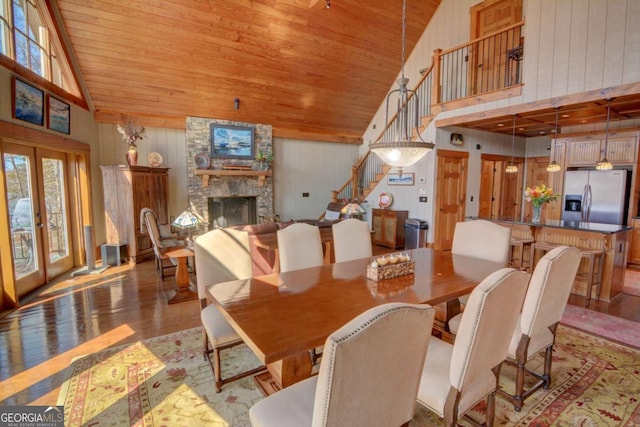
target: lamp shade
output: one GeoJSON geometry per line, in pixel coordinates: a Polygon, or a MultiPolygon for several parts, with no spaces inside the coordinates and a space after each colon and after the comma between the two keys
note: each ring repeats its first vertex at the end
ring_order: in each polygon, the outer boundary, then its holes
{"type": "Polygon", "coordinates": [[[177,217],[172,224],[175,227],[182,229],[187,229],[196,227],[200,221],[196,215],[190,210],[186,210],[177,217]]]}
{"type": "Polygon", "coordinates": [[[346,205],[342,208],[340,212],[343,214],[350,216],[356,216],[361,215],[365,213],[365,209],[361,207],[359,203],[355,202],[351,202],[346,205]]]}
{"type": "Polygon", "coordinates": [[[377,155],[388,165],[401,168],[415,164],[419,160],[427,153],[432,150],[433,144],[417,141],[392,141],[390,142],[379,142],[370,146],[371,151],[377,155]]]}

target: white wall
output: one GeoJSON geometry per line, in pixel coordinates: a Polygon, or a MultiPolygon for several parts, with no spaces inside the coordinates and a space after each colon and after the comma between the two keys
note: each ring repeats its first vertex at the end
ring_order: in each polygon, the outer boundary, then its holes
{"type": "Polygon", "coordinates": [[[356,145],[274,138],[274,152],[275,156],[274,175],[274,198],[275,214],[279,214],[282,220],[295,219],[310,219],[317,218],[325,209],[330,200],[332,190],[337,190],[349,179],[351,168],[358,160],[358,146],[356,145]],[[309,193],[309,197],[303,197],[302,193],[309,193]]]}

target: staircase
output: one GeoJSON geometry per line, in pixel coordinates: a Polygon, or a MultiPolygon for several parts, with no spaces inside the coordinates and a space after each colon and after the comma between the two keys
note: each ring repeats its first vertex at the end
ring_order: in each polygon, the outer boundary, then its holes
{"type": "MultiPolygon", "coordinates": [[[[485,93],[521,85],[522,76],[519,64],[524,54],[522,37],[524,21],[504,29],[445,51],[438,49],[434,52],[431,66],[425,70],[414,90],[419,98],[418,112],[421,120],[419,132],[423,132],[437,116],[441,109],[440,104],[447,102],[459,101],[485,93]],[[491,74],[479,75],[477,71],[469,72],[469,62],[485,52],[487,45],[499,45],[507,49],[507,62],[494,64],[491,74]],[[509,53],[518,51],[518,57],[514,59],[509,53]],[[490,86],[478,84],[486,81],[493,82],[490,86]]],[[[338,190],[332,191],[331,202],[356,199],[363,201],[384,178],[391,168],[380,160],[378,156],[368,151],[352,168],[351,178],[338,190]]],[[[376,143],[385,137],[387,141],[398,117],[394,115],[376,141],[376,143]]]]}

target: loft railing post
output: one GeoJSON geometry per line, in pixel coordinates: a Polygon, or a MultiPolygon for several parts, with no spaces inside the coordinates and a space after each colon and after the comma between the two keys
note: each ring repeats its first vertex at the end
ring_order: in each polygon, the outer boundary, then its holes
{"type": "Polygon", "coordinates": [[[433,55],[432,61],[433,63],[432,80],[431,101],[431,105],[436,105],[440,103],[441,97],[441,87],[440,83],[441,77],[441,55],[442,49],[435,49],[433,55]]]}

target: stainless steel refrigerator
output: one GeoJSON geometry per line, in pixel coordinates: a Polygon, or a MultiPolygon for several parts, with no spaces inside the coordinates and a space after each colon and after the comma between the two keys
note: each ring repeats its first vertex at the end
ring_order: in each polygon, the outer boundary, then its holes
{"type": "Polygon", "coordinates": [[[628,204],[628,192],[629,186],[627,178],[629,174],[627,170],[611,170],[607,171],[589,170],[578,170],[565,172],[564,189],[564,202],[562,220],[567,221],[581,222],[580,221],[623,225],[625,223],[628,204]]]}

